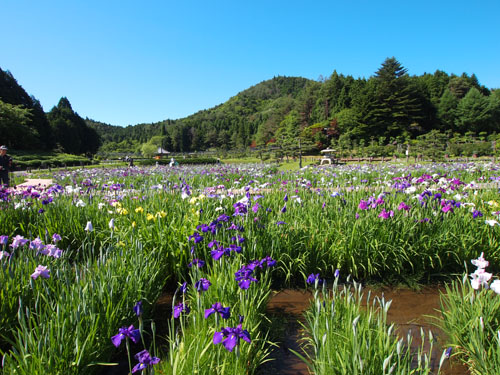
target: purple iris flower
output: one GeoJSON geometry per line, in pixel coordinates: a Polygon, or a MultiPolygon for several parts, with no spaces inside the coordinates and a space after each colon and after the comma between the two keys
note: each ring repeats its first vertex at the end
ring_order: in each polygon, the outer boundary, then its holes
{"type": "Polygon", "coordinates": [[[180,291],[184,294],[186,293],[187,289],[187,282],[184,282],[180,287],[180,291]]]}
{"type": "Polygon", "coordinates": [[[369,207],[369,206],[368,202],[364,200],[360,200],[360,202],[358,206],[359,209],[363,210],[367,210],[369,207]]]}
{"type": "Polygon", "coordinates": [[[1,235],[0,238],[0,245],[5,246],[9,243],[8,242],[9,236],[5,235],[1,235]]]}
{"type": "Polygon", "coordinates": [[[473,213],[473,218],[476,219],[477,217],[481,217],[483,216],[482,212],[478,211],[479,210],[474,210],[473,213]]]}
{"type": "Polygon", "coordinates": [[[208,244],[208,247],[211,248],[215,246],[215,247],[219,246],[219,242],[216,240],[212,240],[214,241],[210,241],[208,244]]]}
{"type": "Polygon", "coordinates": [[[229,256],[230,254],[230,250],[229,248],[225,248],[222,246],[220,246],[216,249],[211,251],[211,255],[214,260],[218,260],[224,255],[229,256]]]}
{"type": "Polygon", "coordinates": [[[116,335],[111,337],[111,340],[115,347],[119,347],[123,339],[127,337],[131,339],[134,343],[138,343],[140,339],[140,333],[139,329],[134,329],[134,325],[130,325],[127,329],[127,327],[123,327],[119,329],[119,333],[116,335]]]}
{"type": "Polygon", "coordinates": [[[286,204],[285,204],[281,210],[280,211],[280,212],[285,213],[287,211],[286,204]]]}
{"type": "Polygon", "coordinates": [[[288,195],[286,194],[285,193],[284,202],[287,202],[288,200],[288,195]]]}
{"type": "Polygon", "coordinates": [[[269,256],[265,256],[267,257],[262,258],[260,262],[261,268],[262,266],[262,265],[266,264],[267,267],[272,267],[276,265],[276,260],[273,259],[269,256]]]}
{"type": "Polygon", "coordinates": [[[201,278],[200,280],[195,283],[195,287],[197,290],[198,291],[207,291],[211,284],[211,282],[205,278],[201,278]]]}
{"type": "Polygon", "coordinates": [[[277,226],[286,224],[286,222],[282,221],[277,221],[276,224],[277,226]]]}
{"type": "Polygon", "coordinates": [[[394,212],[393,210],[387,211],[384,209],[383,209],[378,216],[379,217],[385,219],[387,219],[394,216],[394,212]]]}
{"type": "MultiPolygon", "coordinates": [[[[243,266],[242,268],[235,273],[235,279],[238,283],[238,285],[241,289],[245,290],[249,288],[252,282],[258,282],[258,280],[252,276],[254,267],[256,266],[243,266]]],[[[259,267],[261,262],[257,261],[259,263],[258,265],[259,267]]]]}
{"type": "Polygon", "coordinates": [[[230,316],[230,307],[223,307],[221,303],[217,302],[218,303],[213,304],[211,308],[205,310],[205,314],[204,315],[205,319],[206,319],[211,315],[215,313],[219,313],[220,316],[224,319],[228,319],[230,316]]]}
{"type": "Polygon", "coordinates": [[[334,273],[334,277],[337,278],[339,277],[340,273],[339,269],[336,269],[334,273]]]}
{"type": "Polygon", "coordinates": [[[30,241],[28,240],[23,237],[19,235],[18,235],[14,237],[13,240],[12,244],[10,246],[14,249],[24,245],[30,241]]]}
{"type": "Polygon", "coordinates": [[[309,275],[306,281],[309,284],[314,284],[317,280],[319,284],[321,281],[320,276],[319,278],[319,273],[315,274],[313,274],[313,273],[309,275]]]}
{"type": "Polygon", "coordinates": [[[143,312],[142,301],[138,301],[133,308],[134,313],[135,311],[136,316],[141,316],[143,312]]]}
{"type": "Polygon", "coordinates": [[[411,207],[406,204],[405,202],[401,202],[398,206],[398,210],[402,210],[409,211],[411,207]]]}
{"type": "Polygon", "coordinates": [[[151,356],[147,350],[143,350],[135,355],[135,358],[140,362],[132,368],[132,373],[135,373],[144,369],[148,367],[148,366],[152,366],[160,362],[160,359],[157,357],[151,357],[151,356]]]}
{"type": "Polygon", "coordinates": [[[242,237],[238,235],[239,236],[235,236],[231,237],[231,241],[237,241],[239,243],[243,243],[245,240],[246,239],[242,237]]]}
{"type": "Polygon", "coordinates": [[[215,220],[220,223],[221,222],[228,222],[230,218],[228,215],[224,214],[221,215],[215,220]]]}
{"type": "Polygon", "coordinates": [[[197,266],[199,268],[203,267],[205,265],[205,261],[204,261],[200,259],[196,258],[192,260],[193,261],[189,263],[188,266],[189,267],[197,266]]]}
{"type": "Polygon", "coordinates": [[[180,314],[183,312],[184,312],[189,315],[190,309],[185,303],[179,302],[173,309],[173,317],[175,318],[179,318],[180,314]]]}
{"type": "Polygon", "coordinates": [[[233,205],[234,209],[235,207],[235,214],[234,212],[233,216],[242,216],[246,214],[248,212],[247,207],[246,205],[240,202],[238,202],[233,205]]]}
{"type": "Polygon", "coordinates": [[[229,250],[231,251],[235,251],[237,253],[241,253],[242,249],[242,247],[235,244],[230,244],[229,246],[229,250]]]}
{"type": "Polygon", "coordinates": [[[192,236],[191,234],[188,238],[189,240],[193,239],[195,243],[198,243],[202,241],[203,240],[203,236],[201,236],[198,232],[194,232],[192,236]]]}
{"type": "Polygon", "coordinates": [[[60,235],[56,233],[54,233],[52,237],[52,241],[55,243],[59,242],[62,239],[60,235]]]}
{"type": "Polygon", "coordinates": [[[247,342],[251,344],[251,340],[249,332],[247,330],[243,330],[241,323],[236,327],[228,327],[224,328],[219,332],[215,331],[213,338],[213,343],[218,344],[222,342],[224,346],[228,351],[232,352],[235,346],[239,344],[240,338],[247,342]]]}
{"type": "Polygon", "coordinates": [[[452,347],[448,347],[445,352],[445,356],[446,358],[450,358],[452,351],[452,347]]]}
{"type": "Polygon", "coordinates": [[[45,246],[40,238],[36,237],[33,241],[31,241],[29,246],[30,248],[31,249],[39,251],[43,250],[43,249],[45,246]]]}
{"type": "Polygon", "coordinates": [[[442,207],[442,212],[446,213],[450,211],[453,212],[454,212],[453,207],[451,204],[446,204],[446,205],[442,207]]]}
{"type": "Polygon", "coordinates": [[[252,207],[252,211],[255,213],[257,213],[259,209],[260,205],[257,203],[255,203],[252,207]]]}
{"type": "Polygon", "coordinates": [[[202,224],[198,226],[197,225],[197,229],[204,233],[208,232],[210,228],[209,227],[207,224],[202,224]]]}

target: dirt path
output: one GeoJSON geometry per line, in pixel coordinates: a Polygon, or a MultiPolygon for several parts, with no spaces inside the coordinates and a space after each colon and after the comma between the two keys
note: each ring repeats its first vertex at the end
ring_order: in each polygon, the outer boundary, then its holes
{"type": "Polygon", "coordinates": [[[45,189],[53,184],[53,180],[51,179],[31,179],[27,178],[26,181],[21,184],[16,185],[15,190],[20,190],[25,189],[29,187],[41,188],[45,189]]]}

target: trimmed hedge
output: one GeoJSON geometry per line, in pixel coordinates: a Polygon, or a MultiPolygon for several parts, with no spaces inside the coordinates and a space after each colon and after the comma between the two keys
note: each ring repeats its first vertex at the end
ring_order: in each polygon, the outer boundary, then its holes
{"type": "MultiPolygon", "coordinates": [[[[180,165],[206,164],[215,164],[220,163],[220,160],[215,158],[188,158],[184,159],[174,159],[180,165]]],[[[134,164],[144,166],[156,165],[157,161],[159,165],[169,165],[170,161],[169,159],[158,159],[160,160],[152,159],[143,159],[139,160],[134,160],[134,164]]]]}

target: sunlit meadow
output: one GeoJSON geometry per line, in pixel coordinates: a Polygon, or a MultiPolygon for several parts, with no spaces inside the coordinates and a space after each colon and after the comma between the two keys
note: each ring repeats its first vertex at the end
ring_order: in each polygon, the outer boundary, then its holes
{"type": "Polygon", "coordinates": [[[322,374],[321,366],[333,360],[337,333],[345,337],[344,373],[362,373],[370,367],[373,374],[392,373],[426,373],[430,371],[424,360],[414,367],[415,359],[407,349],[409,339],[398,338],[386,323],[387,301],[376,301],[368,311],[359,311],[360,291],[350,292],[351,281],[418,284],[460,278],[448,287],[469,304],[450,297],[443,299],[443,320],[455,354],[475,370],[483,361],[494,367],[483,373],[500,373],[498,321],[486,320],[499,315],[496,292],[474,289],[477,277],[462,277],[464,266],[484,252],[491,273],[500,275],[499,232],[500,200],[498,196],[500,166],[490,163],[424,165],[347,165],[327,168],[311,167],[296,172],[283,172],[268,164],[99,169],[54,172],[41,177],[52,178],[53,185],[45,189],[37,187],[0,191],[0,298],[0,344],[3,374],[100,374],[120,352],[127,353],[129,373],[194,374],[255,374],[270,357],[271,343],[265,309],[272,289],[286,286],[303,287],[311,274],[335,284],[333,296],[320,292],[306,314],[310,344],[309,356],[301,354],[315,373],[322,374]],[[156,302],[164,289],[175,293],[170,315],[162,317],[169,330],[159,336],[151,316],[156,302]],[[477,339],[452,316],[454,305],[467,306],[471,321],[479,320],[486,327],[477,339]],[[359,349],[357,357],[345,358],[358,340],[375,340],[381,344],[366,351],[359,349]],[[486,339],[490,342],[487,350],[479,349],[480,360],[470,353],[486,339]],[[480,310],[474,303],[487,299],[489,311],[480,310]],[[454,337],[469,337],[474,343],[472,348],[454,337]]]}

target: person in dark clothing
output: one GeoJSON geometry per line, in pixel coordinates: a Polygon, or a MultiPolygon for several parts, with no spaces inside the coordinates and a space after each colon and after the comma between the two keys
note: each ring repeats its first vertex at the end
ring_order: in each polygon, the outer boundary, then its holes
{"type": "Polygon", "coordinates": [[[8,187],[9,185],[9,172],[12,166],[12,159],[9,155],[5,154],[7,153],[7,147],[3,145],[1,146],[0,147],[0,183],[8,187]]]}

